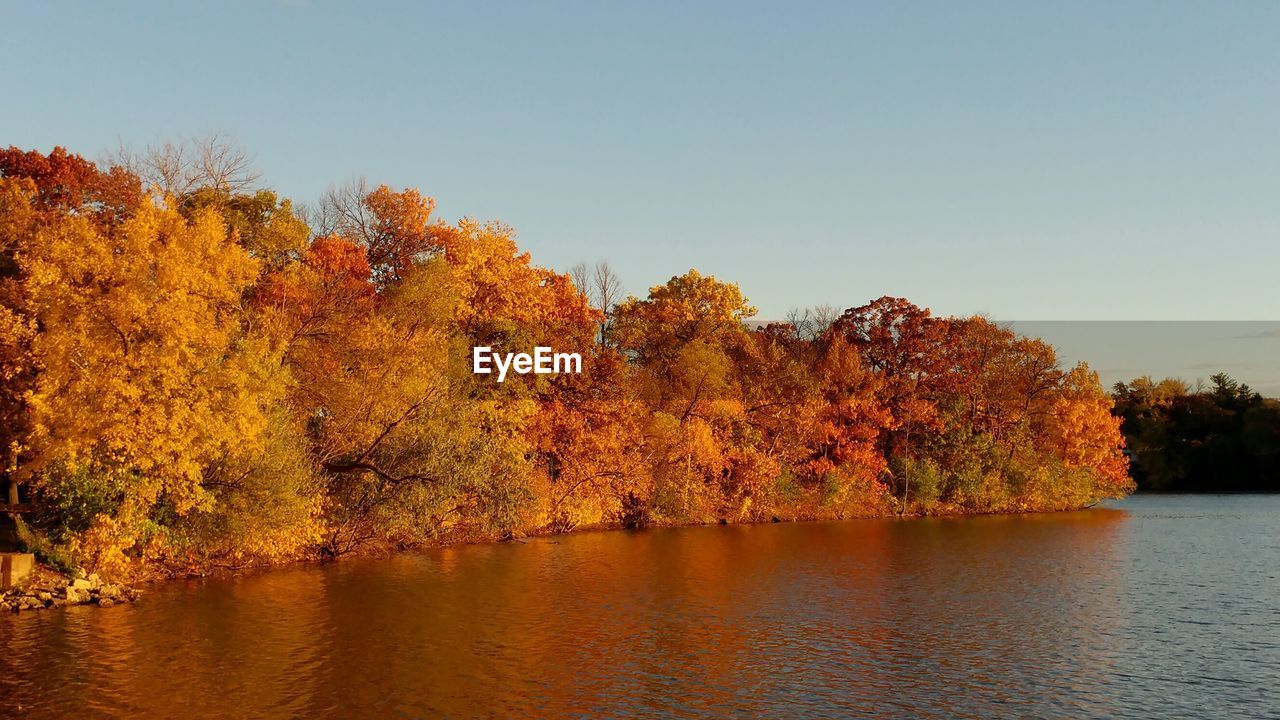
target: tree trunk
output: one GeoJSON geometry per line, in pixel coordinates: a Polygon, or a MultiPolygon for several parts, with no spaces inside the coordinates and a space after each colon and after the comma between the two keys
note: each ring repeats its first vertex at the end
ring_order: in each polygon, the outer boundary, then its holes
{"type": "Polygon", "coordinates": [[[7,502],[11,505],[18,505],[19,499],[17,473],[18,463],[18,452],[14,449],[10,449],[7,465],[7,475],[8,485],[7,502]]]}

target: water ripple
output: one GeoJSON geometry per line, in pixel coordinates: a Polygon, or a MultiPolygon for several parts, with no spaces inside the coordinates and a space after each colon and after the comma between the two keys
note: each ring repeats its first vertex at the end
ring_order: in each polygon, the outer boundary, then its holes
{"type": "Polygon", "coordinates": [[[386,560],[358,561],[156,588],[142,603],[107,610],[78,608],[0,618],[0,713],[28,717],[600,717],[824,717],[872,714],[918,717],[1259,717],[1280,707],[1280,550],[1280,497],[1136,497],[1110,508],[1061,515],[724,527],[582,534],[515,544],[454,548],[386,560]]]}

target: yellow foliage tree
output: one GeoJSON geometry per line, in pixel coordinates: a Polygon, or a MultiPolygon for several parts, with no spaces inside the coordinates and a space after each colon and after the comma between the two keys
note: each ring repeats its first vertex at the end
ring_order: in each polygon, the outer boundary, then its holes
{"type": "Polygon", "coordinates": [[[40,373],[29,399],[31,425],[29,470],[56,494],[92,494],[111,498],[101,511],[117,518],[115,535],[126,549],[159,504],[178,517],[212,507],[213,497],[205,483],[207,468],[228,456],[260,449],[269,407],[280,401],[279,362],[266,338],[251,333],[242,300],[257,276],[258,263],[229,239],[219,214],[205,210],[189,222],[173,208],[143,204],[129,220],[107,229],[78,216],[63,215],[40,229],[19,253],[30,314],[41,326],[31,348],[40,373]]]}
{"type": "Polygon", "coordinates": [[[1047,430],[1049,437],[1047,444],[1066,467],[1087,469],[1095,480],[1095,500],[1102,497],[1120,497],[1134,490],[1134,484],[1128,473],[1128,461],[1123,452],[1125,444],[1120,426],[1121,420],[1112,413],[1114,400],[1102,390],[1097,373],[1082,363],[1067,373],[1053,403],[1047,430]]]}

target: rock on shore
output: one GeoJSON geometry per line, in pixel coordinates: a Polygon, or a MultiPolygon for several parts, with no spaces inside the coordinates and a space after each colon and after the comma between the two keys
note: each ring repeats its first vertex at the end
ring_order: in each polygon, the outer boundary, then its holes
{"type": "Polygon", "coordinates": [[[16,612],[82,604],[96,604],[103,607],[134,601],[140,597],[140,591],[122,585],[105,583],[95,574],[84,575],[83,571],[78,571],[70,578],[61,577],[32,579],[21,586],[10,589],[0,596],[0,611],[7,610],[16,612]]]}

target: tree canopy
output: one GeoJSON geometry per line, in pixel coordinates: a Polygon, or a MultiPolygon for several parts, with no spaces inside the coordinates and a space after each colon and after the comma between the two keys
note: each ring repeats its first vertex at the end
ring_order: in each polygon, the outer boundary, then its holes
{"type": "Polygon", "coordinates": [[[1127,383],[1118,383],[1113,390],[1117,412],[1123,420],[1123,430],[1133,457],[1132,469],[1139,488],[1146,490],[1189,492],[1280,492],[1280,401],[1266,398],[1226,374],[1213,375],[1208,385],[1194,391],[1180,380],[1168,379],[1157,381],[1144,376],[1127,383]]]}
{"type": "MultiPolygon", "coordinates": [[[[752,331],[745,322],[756,312],[738,285],[690,269],[638,296],[623,297],[608,265],[564,273],[537,266],[502,223],[436,219],[434,201],[418,191],[353,183],[335,190],[308,213],[255,182],[243,154],[206,144],[188,152],[170,146],[103,168],[69,152],[0,151],[0,424],[5,477],[37,510],[24,525],[24,538],[49,561],[120,575],[198,571],[373,548],[562,531],[581,527],[1067,509],[1132,491],[1122,434],[1109,397],[1088,367],[1063,368],[1050,346],[980,317],[942,319],[902,298],[885,297],[840,313],[824,307],[752,331]],[[469,370],[472,346],[516,353],[544,345],[583,356],[581,374],[513,376],[502,385],[469,370]]],[[[1174,478],[1143,453],[1163,440],[1140,424],[1155,413],[1181,413],[1210,425],[1236,423],[1241,444],[1266,435],[1274,408],[1231,385],[1202,396],[1134,386],[1117,396],[1144,477],[1174,478]]]]}

